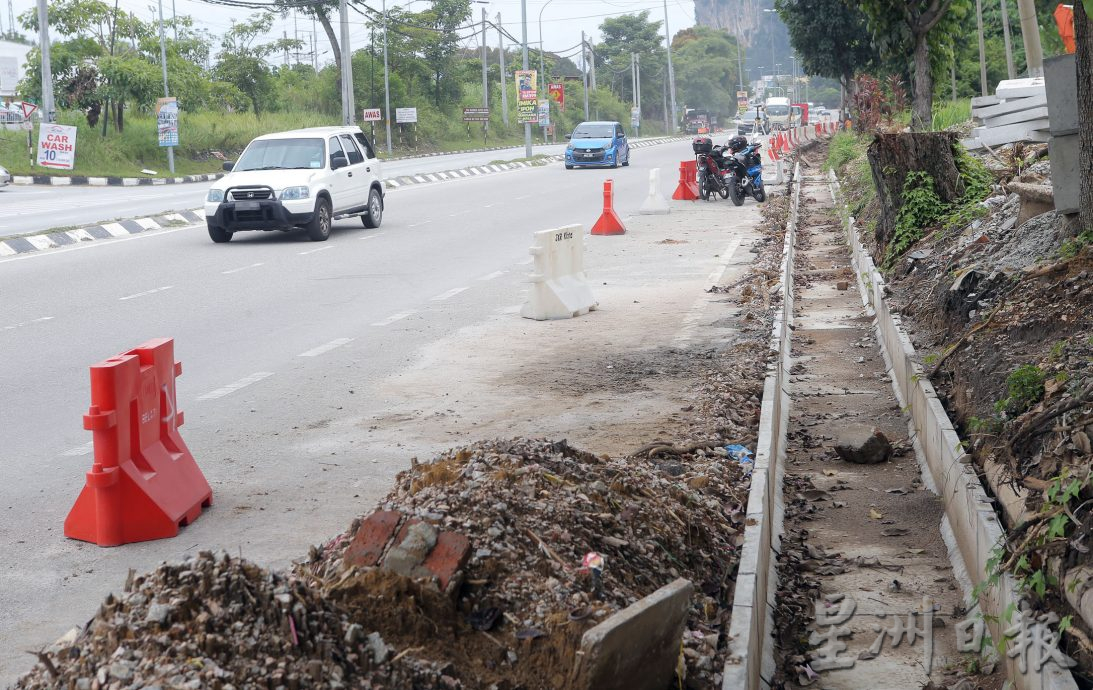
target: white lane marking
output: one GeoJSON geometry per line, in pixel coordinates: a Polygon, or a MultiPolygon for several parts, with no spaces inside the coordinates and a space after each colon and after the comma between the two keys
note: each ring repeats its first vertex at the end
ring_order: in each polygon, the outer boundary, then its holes
{"type": "Polygon", "coordinates": [[[297,253],[300,255],[307,255],[322,251],[333,248],[333,245],[329,245],[321,247],[315,249],[309,250],[297,253]]]}
{"type": "Polygon", "coordinates": [[[498,270],[500,271],[495,271],[479,278],[476,280],[483,281],[489,281],[500,277],[506,274],[508,272],[503,270],[498,270]]]}
{"type": "Polygon", "coordinates": [[[77,457],[89,454],[93,451],[95,442],[91,441],[81,445],[70,449],[63,452],[62,455],[68,457],[77,457]]]}
{"type": "Polygon", "coordinates": [[[370,325],[377,327],[383,327],[410,316],[417,312],[414,310],[407,310],[409,311],[400,312],[390,316],[380,321],[376,322],[370,325]]]}
{"type": "Polygon", "coordinates": [[[162,287],[156,288],[119,298],[119,301],[124,301],[134,299],[168,290],[173,288],[173,286],[164,286],[162,287]]]}
{"type": "Polygon", "coordinates": [[[358,238],[363,241],[364,240],[375,239],[373,238],[379,237],[385,234],[386,233],[375,233],[377,234],[369,235],[364,237],[358,238]]]}
{"type": "Polygon", "coordinates": [[[45,317],[40,317],[26,322],[22,322],[17,324],[4,326],[2,330],[12,330],[29,325],[43,322],[51,320],[55,317],[47,316],[45,317]]]}
{"type": "Polygon", "coordinates": [[[517,265],[524,266],[532,264],[534,260],[534,257],[530,257],[518,263],[517,265]]]}
{"type": "Polygon", "coordinates": [[[228,270],[222,272],[222,274],[227,275],[232,274],[243,271],[248,269],[253,268],[259,267],[264,265],[264,263],[259,262],[250,265],[228,270]]]}
{"type": "Polygon", "coordinates": [[[302,353],[297,356],[302,357],[315,357],[347,344],[353,340],[352,338],[339,338],[302,353]]]}
{"type": "Polygon", "coordinates": [[[533,195],[527,194],[529,195],[518,196],[520,197],[515,197],[514,200],[521,200],[526,199],[531,197],[533,195]]]}
{"type": "Polygon", "coordinates": [[[462,211],[455,213],[449,214],[448,218],[449,217],[454,217],[464,215],[471,213],[475,211],[475,209],[467,209],[469,210],[462,211]]]}
{"type": "Polygon", "coordinates": [[[409,228],[412,228],[431,223],[433,221],[429,220],[427,220],[417,223],[408,225],[409,228]]]}
{"type": "Polygon", "coordinates": [[[430,298],[430,301],[444,301],[453,297],[468,289],[467,287],[457,287],[430,298]]]}
{"type": "Polygon", "coordinates": [[[720,256],[722,261],[710,274],[707,279],[709,282],[718,283],[730,264],[731,260],[742,240],[741,235],[735,235],[733,239],[720,256]]]}
{"type": "Polygon", "coordinates": [[[273,375],[273,372],[258,372],[220,388],[198,397],[197,400],[202,401],[222,398],[243,388],[258,382],[273,375]]]}

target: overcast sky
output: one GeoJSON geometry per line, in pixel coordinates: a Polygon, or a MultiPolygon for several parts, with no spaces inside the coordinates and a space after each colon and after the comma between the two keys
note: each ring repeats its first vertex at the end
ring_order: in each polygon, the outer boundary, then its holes
{"type": "MultiPolygon", "coordinates": [[[[598,27],[605,17],[650,10],[652,19],[662,21],[664,17],[664,0],[527,0],[528,41],[532,51],[538,48],[540,11],[542,18],[542,38],[547,50],[567,54],[572,53],[579,44],[582,30],[598,37],[598,27]]],[[[249,10],[231,8],[194,0],[173,0],[175,11],[180,15],[189,14],[198,25],[218,35],[230,28],[232,19],[242,19],[251,14],[249,10]]],[[[500,11],[505,29],[518,39],[521,35],[521,0],[489,0],[489,2],[471,4],[475,19],[480,20],[482,7],[486,8],[488,17],[493,22],[500,11]]],[[[673,34],[695,24],[693,0],[667,0],[669,28],[673,34]]],[[[310,46],[312,23],[301,19],[294,24],[291,13],[287,19],[278,21],[275,27],[278,36],[285,31],[291,39],[295,33],[310,46]]],[[[146,20],[150,20],[156,15],[152,0],[118,0],[119,6],[146,20]]],[[[361,16],[350,11],[351,43],[355,46],[367,44],[367,29],[361,16]]],[[[322,28],[317,27],[319,63],[331,62],[332,58],[322,28]]],[[[388,0],[388,5],[424,9],[427,0],[388,0]]],[[[33,0],[11,0],[16,16],[35,6],[33,0]]],[[[7,29],[7,0],[0,0],[0,23],[7,29]]],[[[488,31],[488,43],[495,48],[497,39],[496,30],[488,31]]],[[[164,14],[169,17],[172,11],[171,0],[164,0],[164,14]]],[[[365,0],[365,4],[378,10],[382,0],[365,0]]],[[[469,39],[467,46],[478,45],[477,39],[469,39]]]]}

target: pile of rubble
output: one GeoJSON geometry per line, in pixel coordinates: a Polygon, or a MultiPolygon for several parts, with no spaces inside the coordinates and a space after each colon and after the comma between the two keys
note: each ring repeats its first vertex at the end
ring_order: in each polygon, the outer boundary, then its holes
{"type": "Polygon", "coordinates": [[[240,560],[204,552],[177,565],[162,565],[150,574],[129,578],[122,596],[109,595],[83,632],[75,629],[39,655],[39,666],[18,681],[16,688],[91,690],[122,688],[227,690],[262,687],[277,688],[460,688],[441,666],[403,656],[395,657],[379,635],[366,629],[303,582],[240,560]]]}

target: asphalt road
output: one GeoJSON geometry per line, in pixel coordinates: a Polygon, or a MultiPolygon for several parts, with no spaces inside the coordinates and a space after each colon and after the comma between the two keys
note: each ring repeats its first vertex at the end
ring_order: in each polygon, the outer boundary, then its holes
{"type": "MultiPolygon", "coordinates": [[[[11,185],[0,189],[0,238],[58,228],[82,227],[123,218],[141,217],[200,207],[210,183],[190,183],[178,185],[127,187],[63,187],[11,185]]],[[[498,160],[511,160],[524,157],[525,148],[517,147],[502,150],[420,157],[382,163],[385,177],[441,171],[486,164],[498,160]]],[[[534,147],[534,153],[552,155],[564,152],[565,144],[534,147]]]]}
{"type": "MultiPolygon", "coordinates": [[[[601,211],[603,179],[615,178],[616,207],[621,216],[635,214],[647,192],[649,168],[662,168],[662,193],[670,195],[679,161],[692,156],[686,141],[635,150],[631,168],[565,171],[560,164],[391,191],[382,228],[367,231],[356,217],[337,222],[329,242],[313,244],[298,234],[240,233],[227,245],[212,244],[202,224],[0,260],[0,423],[5,435],[0,455],[4,481],[0,483],[0,580],[0,685],[33,663],[24,650],[41,647],[93,613],[102,596],[123,581],[129,566],[140,570],[205,549],[225,549],[270,564],[283,564],[346,525],[347,515],[322,510],[320,489],[359,490],[385,486],[408,458],[400,442],[386,449],[367,446],[371,463],[343,458],[366,445],[365,429],[332,433],[330,423],[351,411],[383,410],[384,400],[373,397],[373,383],[399,373],[420,349],[465,326],[502,313],[512,314],[523,300],[532,231],[574,223],[592,224],[601,211]],[[88,366],[153,337],[173,337],[184,374],[178,381],[179,408],[186,413],[182,434],[215,489],[217,505],[177,538],[107,549],[64,539],[61,526],[91,464],[90,435],[80,424],[89,402],[88,366]]],[[[113,201],[114,216],[138,216],[146,207],[120,196],[113,201]]],[[[114,190],[86,190],[88,198],[114,190]]]]}

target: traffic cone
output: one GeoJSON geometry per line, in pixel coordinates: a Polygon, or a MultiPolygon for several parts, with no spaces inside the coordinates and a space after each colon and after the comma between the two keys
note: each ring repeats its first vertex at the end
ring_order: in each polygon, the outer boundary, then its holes
{"type": "Polygon", "coordinates": [[[625,228],[621,220],[614,210],[613,205],[613,180],[609,179],[604,182],[604,190],[603,194],[604,198],[603,211],[600,217],[591,229],[591,234],[596,235],[619,235],[625,233],[625,228]]]}

